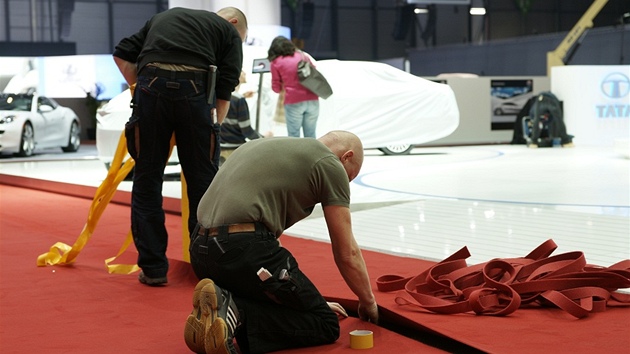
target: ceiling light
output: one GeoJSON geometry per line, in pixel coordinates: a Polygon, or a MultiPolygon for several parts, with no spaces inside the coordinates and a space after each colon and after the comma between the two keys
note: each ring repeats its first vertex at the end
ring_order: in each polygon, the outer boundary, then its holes
{"type": "Polygon", "coordinates": [[[470,9],[470,15],[485,15],[486,13],[486,9],[482,7],[481,8],[473,7],[471,8],[470,9]]]}

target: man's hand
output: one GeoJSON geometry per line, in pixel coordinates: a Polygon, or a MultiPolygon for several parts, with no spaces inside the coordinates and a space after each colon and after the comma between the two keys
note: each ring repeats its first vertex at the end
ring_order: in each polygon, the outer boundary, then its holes
{"type": "Polygon", "coordinates": [[[324,216],[327,224],[332,246],[333,254],[336,265],[346,283],[359,300],[358,314],[360,319],[365,321],[369,321],[376,324],[378,321],[378,307],[371,287],[371,283],[361,251],[352,233],[350,211],[349,207],[334,205],[323,206],[324,216]]]}
{"type": "Polygon", "coordinates": [[[337,314],[339,316],[344,318],[348,316],[344,308],[338,303],[332,302],[328,302],[328,304],[331,310],[337,314]]]}
{"type": "Polygon", "coordinates": [[[364,321],[367,321],[376,324],[378,323],[379,316],[378,311],[378,306],[376,302],[373,303],[368,305],[365,305],[360,302],[359,304],[358,311],[359,318],[364,321]]]}

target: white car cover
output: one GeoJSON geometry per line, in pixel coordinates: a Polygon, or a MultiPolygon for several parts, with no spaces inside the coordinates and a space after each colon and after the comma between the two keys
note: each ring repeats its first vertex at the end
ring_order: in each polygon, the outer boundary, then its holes
{"type": "Polygon", "coordinates": [[[449,135],[459,126],[459,112],[454,93],[448,85],[435,82],[418,77],[383,63],[356,61],[321,60],[316,62],[317,69],[325,76],[333,89],[333,95],[325,100],[320,100],[320,114],[317,127],[318,135],[322,135],[326,132],[335,129],[351,131],[361,138],[366,149],[379,148],[394,144],[420,144],[439,139],[449,135]]]}

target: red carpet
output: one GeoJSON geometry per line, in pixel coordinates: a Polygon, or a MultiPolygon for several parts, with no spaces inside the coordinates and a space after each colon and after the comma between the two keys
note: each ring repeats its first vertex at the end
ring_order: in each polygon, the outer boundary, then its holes
{"type": "MultiPolygon", "coordinates": [[[[72,266],[36,267],[36,259],[56,242],[73,243],[84,226],[91,200],[87,199],[15,187],[0,185],[0,348],[2,353],[22,353],[34,351],[57,353],[134,353],[138,352],[177,353],[189,352],[183,340],[183,323],[191,308],[191,294],[196,280],[187,263],[182,262],[180,216],[167,214],[167,224],[171,237],[168,254],[172,262],[168,287],[152,288],[137,283],[136,275],[111,275],[106,272],[104,260],[115,255],[129,230],[129,206],[113,204],[109,205],[92,237],[72,266]]],[[[386,329],[365,323],[353,318],[342,320],[342,336],[337,343],[326,346],[281,352],[286,353],[350,353],[348,333],[355,329],[369,329],[375,332],[374,349],[364,351],[376,353],[461,352],[481,351],[500,353],[562,352],[571,353],[630,353],[630,308],[614,308],[577,320],[557,309],[520,309],[508,317],[430,314],[394,304],[395,293],[376,293],[386,329]],[[418,341],[396,334],[392,329],[413,337],[418,341]]],[[[296,255],[300,265],[328,299],[341,302],[349,309],[356,308],[355,298],[344,284],[332,260],[328,244],[283,236],[282,243],[296,255]]],[[[373,252],[364,252],[372,279],[384,274],[416,275],[434,263],[414,259],[397,257],[373,252]]],[[[129,249],[121,261],[131,263],[135,262],[135,249],[129,249]]]]}
{"type": "MultiPolygon", "coordinates": [[[[111,275],[107,273],[104,260],[115,255],[123,241],[129,228],[129,207],[122,205],[110,204],[91,238],[72,266],[36,267],[36,259],[58,241],[72,245],[84,226],[91,200],[39,191],[0,185],[0,353],[21,353],[39,351],[54,353],[190,353],[183,340],[183,328],[185,319],[192,308],[191,301],[192,291],[197,281],[188,264],[182,261],[181,238],[181,220],[179,216],[167,214],[167,225],[172,237],[168,252],[171,263],[168,287],[152,288],[139,284],[135,275],[111,275]]],[[[445,352],[381,328],[350,318],[341,321],[343,335],[336,344],[300,350],[299,352],[321,353],[326,352],[339,353],[354,352],[349,346],[348,332],[358,328],[374,330],[376,347],[397,349],[400,354],[417,352],[438,353],[445,352]]],[[[121,258],[123,262],[135,263],[135,251],[133,247],[121,258]]],[[[318,244],[317,252],[324,259],[326,244],[318,244]]],[[[286,241],[298,246],[301,240],[286,241]]]]}

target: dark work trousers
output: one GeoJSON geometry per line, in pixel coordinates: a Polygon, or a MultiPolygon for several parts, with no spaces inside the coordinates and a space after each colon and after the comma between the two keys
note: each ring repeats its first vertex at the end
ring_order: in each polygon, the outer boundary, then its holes
{"type": "Polygon", "coordinates": [[[131,225],[135,245],[138,251],[138,265],[148,277],[156,278],[166,276],[169,264],[166,255],[168,237],[166,229],[162,195],[163,175],[168,156],[171,138],[175,134],[179,161],[186,180],[189,212],[188,228],[190,233],[197,224],[197,205],[217,172],[220,154],[218,135],[220,131],[219,125],[212,121],[211,112],[213,106],[209,105],[206,95],[206,74],[202,72],[175,72],[146,68],[139,75],[134,95],[132,116],[125,128],[128,151],[135,161],[131,206],[131,225]]]}
{"type": "Polygon", "coordinates": [[[339,338],[339,320],[312,282],[300,270],[296,260],[288,250],[281,247],[274,234],[267,231],[262,224],[256,223],[256,232],[227,234],[225,230],[221,230],[217,236],[208,236],[192,234],[190,249],[191,264],[198,278],[210,278],[218,285],[232,293],[240,314],[242,324],[236,333],[237,342],[243,353],[258,354],[285,349],[330,344],[339,338]],[[258,277],[257,272],[263,266],[274,276],[264,282],[258,277]],[[288,278],[279,279],[282,269],[288,270],[288,278]]]}

